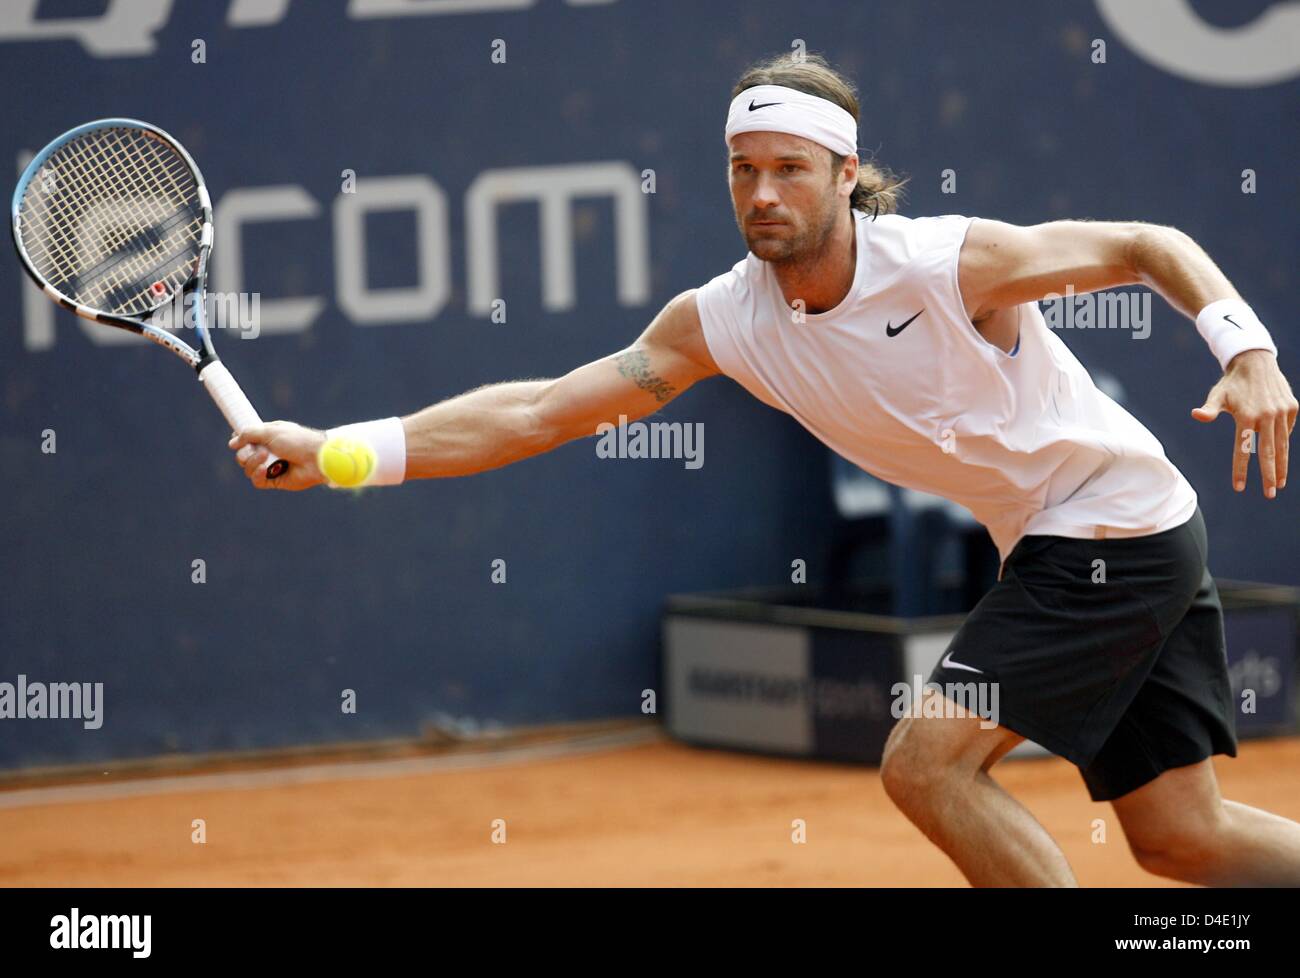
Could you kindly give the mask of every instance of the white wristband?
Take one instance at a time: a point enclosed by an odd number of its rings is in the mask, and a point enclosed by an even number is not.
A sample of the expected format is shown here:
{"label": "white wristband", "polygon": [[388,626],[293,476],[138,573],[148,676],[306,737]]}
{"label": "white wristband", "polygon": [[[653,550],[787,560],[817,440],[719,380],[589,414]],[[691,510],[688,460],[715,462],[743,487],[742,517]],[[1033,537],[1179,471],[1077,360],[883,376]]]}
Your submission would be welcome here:
{"label": "white wristband", "polygon": [[404,430],[400,419],[396,417],[350,424],[331,429],[326,432],[328,438],[339,436],[361,439],[373,448],[377,457],[376,469],[366,484],[372,486],[395,485],[404,482],[406,465],[406,446]]}
{"label": "white wristband", "polygon": [[1268,332],[1249,305],[1239,299],[1224,299],[1210,303],[1198,315],[1196,321],[1197,330],[1205,340],[1224,371],[1234,357],[1247,350],[1260,349],[1269,351],[1276,355],[1277,349]]}

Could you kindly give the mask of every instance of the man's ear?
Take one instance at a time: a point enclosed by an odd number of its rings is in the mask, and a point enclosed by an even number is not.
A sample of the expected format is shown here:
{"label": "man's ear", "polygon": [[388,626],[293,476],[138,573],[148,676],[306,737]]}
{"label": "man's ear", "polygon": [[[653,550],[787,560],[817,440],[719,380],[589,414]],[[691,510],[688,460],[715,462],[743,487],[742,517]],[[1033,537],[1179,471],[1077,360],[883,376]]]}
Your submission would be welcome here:
{"label": "man's ear", "polygon": [[856,187],[859,162],[857,155],[853,154],[845,157],[841,173],[842,176],[847,183],[847,189],[843,194],[850,197]]}

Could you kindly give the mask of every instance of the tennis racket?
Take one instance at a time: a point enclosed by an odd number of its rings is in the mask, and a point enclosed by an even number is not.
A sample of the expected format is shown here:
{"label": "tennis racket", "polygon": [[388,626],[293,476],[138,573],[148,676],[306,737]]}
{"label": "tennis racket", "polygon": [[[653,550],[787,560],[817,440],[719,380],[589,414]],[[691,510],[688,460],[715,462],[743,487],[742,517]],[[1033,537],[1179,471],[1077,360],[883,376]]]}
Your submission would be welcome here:
{"label": "tennis racket", "polygon": [[[157,127],[133,119],[96,120],[66,132],[36,154],[21,176],[12,199],[12,237],[23,266],[48,297],[85,319],[137,333],[164,347],[191,366],[236,434],[261,419],[213,348],[207,321],[207,269],[213,238],[211,200],[195,162],[177,141]],[[186,294],[193,312],[166,328],[150,320],[164,305],[186,309]],[[288,469],[287,461],[271,456],[266,478],[277,479]],[[196,344],[187,343],[175,333],[193,323]]]}

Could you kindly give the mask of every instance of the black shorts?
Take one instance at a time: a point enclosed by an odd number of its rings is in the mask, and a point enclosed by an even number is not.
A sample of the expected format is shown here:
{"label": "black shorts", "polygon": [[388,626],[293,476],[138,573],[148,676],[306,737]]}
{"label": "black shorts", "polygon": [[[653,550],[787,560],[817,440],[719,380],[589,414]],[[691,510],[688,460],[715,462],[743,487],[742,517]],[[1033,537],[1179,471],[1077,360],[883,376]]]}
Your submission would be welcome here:
{"label": "black shorts", "polygon": [[1193,764],[1214,754],[1236,755],[1235,708],[1227,666],[1221,603],[1206,564],[1208,539],[1199,506],[1190,520],[1177,528],[1142,537],[1096,540],[1037,535],[1023,537],[1006,560],[1001,578],[967,617],[929,681],[937,683],[997,682],[998,723],[1078,765],[1093,801],[1113,800],[1151,781],[1165,770]]}

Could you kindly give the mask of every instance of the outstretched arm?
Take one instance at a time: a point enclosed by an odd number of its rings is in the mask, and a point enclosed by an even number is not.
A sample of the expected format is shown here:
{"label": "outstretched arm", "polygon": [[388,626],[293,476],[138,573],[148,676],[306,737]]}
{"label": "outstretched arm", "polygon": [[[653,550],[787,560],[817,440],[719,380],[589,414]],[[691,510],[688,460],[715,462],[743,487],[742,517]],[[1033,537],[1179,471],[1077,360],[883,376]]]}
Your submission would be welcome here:
{"label": "outstretched arm", "polygon": [[1200,310],[1215,300],[1241,297],[1212,260],[1192,238],[1172,227],[1126,222],[1058,221],[1026,228],[980,218],[972,223],[960,256],[959,281],[969,317],[976,322],[995,310],[1043,299],[1050,294],[1064,295],[1069,287],[1076,294],[1142,283],[1163,296],[1176,309],[1194,320]]}
{"label": "outstretched arm", "polygon": [[[960,256],[959,281],[968,316],[977,323],[995,311],[1072,290],[1077,294],[1126,285],[1144,284],[1164,297],[1173,307],[1194,320],[1212,302],[1241,299],[1237,291],[1202,248],[1186,234],[1173,228],[1137,223],[1063,221],[1023,228],[995,221],[977,220],[971,224]],[[1257,451],[1265,496],[1271,499],[1287,480],[1289,438],[1297,418],[1297,401],[1272,352],[1253,348],[1235,355],[1201,407],[1192,410],[1193,418],[1208,423],[1226,410],[1237,422],[1233,453],[1233,483],[1237,492],[1244,489],[1251,450]]]}
{"label": "outstretched arm", "polygon": [[[594,435],[601,422],[619,423],[620,414],[630,421],[651,414],[699,380],[718,372],[704,344],[693,289],[672,299],[635,342],[623,350],[577,368],[557,379],[516,381],[488,385],[437,403],[402,419],[406,448],[406,479],[461,476],[496,468],[552,449],[574,439]],[[326,433],[279,420],[241,432],[231,442],[246,473],[258,488],[307,489],[324,481],[314,459]],[[285,484],[266,482],[264,471],[268,450],[292,463]]]}

